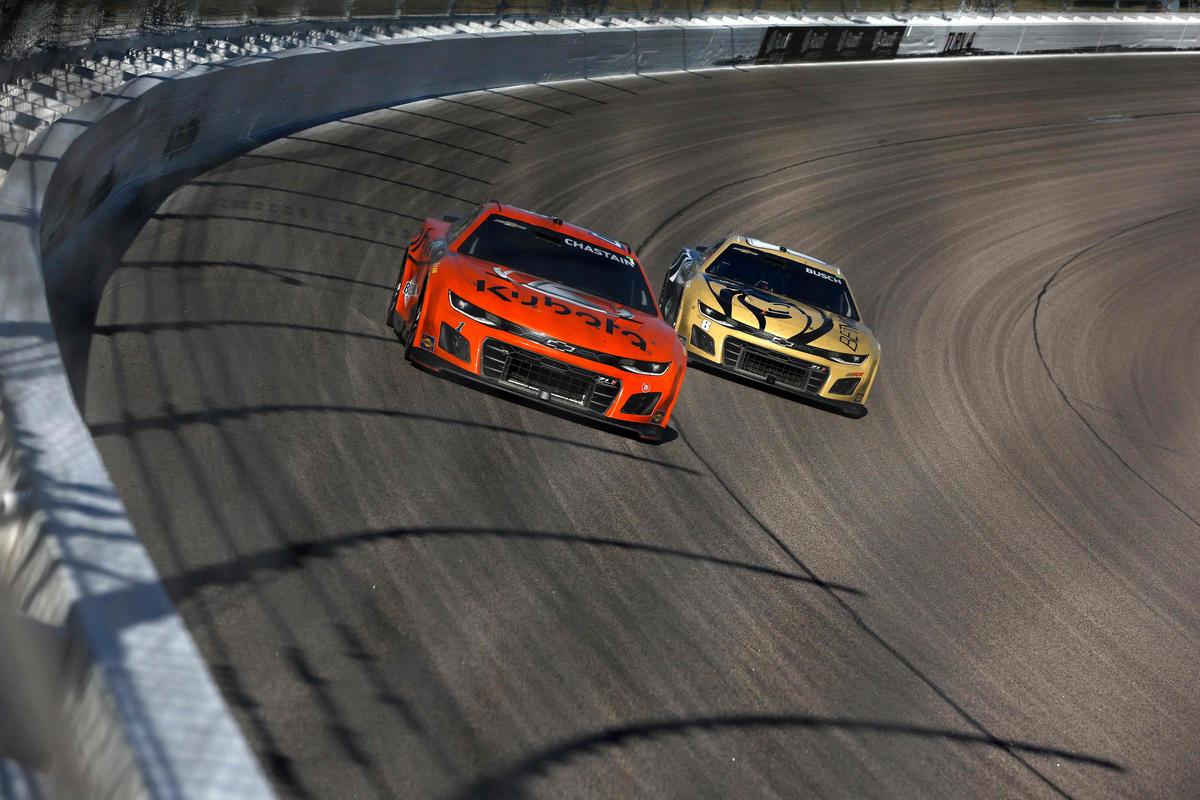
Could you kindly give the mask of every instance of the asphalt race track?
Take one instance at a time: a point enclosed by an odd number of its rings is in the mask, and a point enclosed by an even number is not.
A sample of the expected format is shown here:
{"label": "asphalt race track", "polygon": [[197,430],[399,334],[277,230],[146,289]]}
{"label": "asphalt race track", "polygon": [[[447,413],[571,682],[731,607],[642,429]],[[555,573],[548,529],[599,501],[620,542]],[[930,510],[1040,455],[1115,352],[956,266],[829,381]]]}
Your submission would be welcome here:
{"label": "asphalt race track", "polygon": [[[1120,56],[787,67],[598,80],[474,93],[365,114],[282,138],[196,178],[156,207],[105,288],[86,369],[86,416],[119,490],[214,674],[281,795],[292,797],[1094,797],[1168,798],[1200,795],[1200,313],[1200,56]],[[843,266],[884,349],[869,416],[856,421],[697,369],[689,373],[675,418],[678,438],[654,447],[429,374],[407,364],[383,317],[402,251],[423,216],[458,212],[490,196],[559,215],[635,243],[657,288],[676,250],[735,229],[788,244]]]}

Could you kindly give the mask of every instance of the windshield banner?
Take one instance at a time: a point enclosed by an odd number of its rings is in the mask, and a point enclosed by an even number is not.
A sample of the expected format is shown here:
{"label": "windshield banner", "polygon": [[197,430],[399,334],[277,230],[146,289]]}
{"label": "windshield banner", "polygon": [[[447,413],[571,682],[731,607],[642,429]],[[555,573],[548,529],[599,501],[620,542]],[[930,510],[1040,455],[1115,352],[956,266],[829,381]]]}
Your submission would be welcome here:
{"label": "windshield banner", "polygon": [[756,64],[779,64],[815,60],[862,60],[895,58],[906,28],[902,26],[830,26],[813,27],[773,26],[767,29]]}

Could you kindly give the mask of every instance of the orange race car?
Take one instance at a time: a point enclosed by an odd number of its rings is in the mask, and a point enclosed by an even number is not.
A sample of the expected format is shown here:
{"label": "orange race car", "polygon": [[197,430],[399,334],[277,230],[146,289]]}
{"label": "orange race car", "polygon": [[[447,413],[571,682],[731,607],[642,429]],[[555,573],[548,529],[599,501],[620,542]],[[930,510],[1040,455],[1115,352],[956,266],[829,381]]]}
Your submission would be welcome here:
{"label": "orange race car", "polygon": [[629,246],[558,219],[490,201],[462,218],[428,219],[408,247],[386,319],[404,344],[408,359],[432,370],[453,372],[558,408],[631,430],[645,440],[656,441],[664,436],[686,369],[686,354],[672,327],[662,319],[641,266]]}

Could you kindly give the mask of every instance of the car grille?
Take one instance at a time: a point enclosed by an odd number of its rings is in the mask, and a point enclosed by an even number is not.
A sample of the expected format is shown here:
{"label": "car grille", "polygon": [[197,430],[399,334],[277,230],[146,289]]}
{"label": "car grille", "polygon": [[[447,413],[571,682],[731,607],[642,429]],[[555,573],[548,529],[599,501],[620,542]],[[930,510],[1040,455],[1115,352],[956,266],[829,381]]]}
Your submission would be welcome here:
{"label": "car grille", "polygon": [[801,360],[777,354],[752,344],[742,342],[732,337],[726,337],[723,349],[723,365],[772,384],[779,384],[814,394],[819,393],[828,372]]}
{"label": "car grille", "polygon": [[493,339],[486,339],[481,350],[481,374],[487,378],[527,390],[532,394],[546,393],[552,398],[600,414],[606,413],[620,391],[620,381]]}

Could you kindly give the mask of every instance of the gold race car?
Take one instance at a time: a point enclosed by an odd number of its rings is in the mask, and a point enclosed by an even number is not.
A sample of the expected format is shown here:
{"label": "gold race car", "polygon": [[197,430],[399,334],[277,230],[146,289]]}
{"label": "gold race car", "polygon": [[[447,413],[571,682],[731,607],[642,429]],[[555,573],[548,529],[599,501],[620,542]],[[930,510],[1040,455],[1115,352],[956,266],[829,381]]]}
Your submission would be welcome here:
{"label": "gold race car", "polygon": [[730,235],[709,246],[683,250],[670,267],[658,299],[666,322],[673,324],[686,349],[689,362],[726,371],[829,405],[852,417],[862,417],[879,367],[880,347],[872,332],[862,323],[853,296],[840,270],[808,255],[740,235]]}

